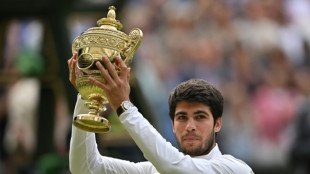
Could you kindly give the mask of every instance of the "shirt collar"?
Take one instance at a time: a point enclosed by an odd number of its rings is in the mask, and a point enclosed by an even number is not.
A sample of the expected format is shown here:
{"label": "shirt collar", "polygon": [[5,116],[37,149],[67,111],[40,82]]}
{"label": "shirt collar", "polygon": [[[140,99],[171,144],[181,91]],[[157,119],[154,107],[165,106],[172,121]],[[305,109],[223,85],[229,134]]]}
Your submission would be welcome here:
{"label": "shirt collar", "polygon": [[196,156],[195,158],[199,158],[209,160],[213,158],[214,158],[218,157],[222,155],[221,151],[220,151],[218,146],[216,142],[216,145],[215,146],[208,154],[200,156]]}

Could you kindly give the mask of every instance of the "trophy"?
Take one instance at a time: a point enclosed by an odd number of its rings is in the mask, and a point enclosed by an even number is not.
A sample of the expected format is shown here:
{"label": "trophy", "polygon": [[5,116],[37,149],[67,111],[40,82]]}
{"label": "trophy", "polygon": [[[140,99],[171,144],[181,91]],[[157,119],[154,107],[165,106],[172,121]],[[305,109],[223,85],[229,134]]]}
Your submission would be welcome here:
{"label": "trophy", "polygon": [[100,116],[98,112],[106,110],[106,105],[108,102],[105,92],[100,88],[89,81],[87,77],[92,76],[100,82],[105,83],[105,81],[95,64],[98,61],[104,65],[101,58],[106,55],[113,64],[118,72],[119,68],[115,64],[115,57],[118,56],[122,58],[127,66],[132,61],[133,55],[140,45],[143,35],[142,31],[139,29],[134,29],[127,35],[121,31],[122,27],[123,27],[120,21],[116,20],[115,7],[110,5],[107,18],[102,18],[96,22],[98,27],[90,28],[73,40],[72,47],[72,51],[73,53],[77,52],[78,54],[75,73],[77,90],[86,101],[86,105],[89,110],[88,114],[81,114],[74,116],[73,125],[79,128],[90,132],[101,133],[107,132],[110,130],[111,126],[110,122],[106,119]]}

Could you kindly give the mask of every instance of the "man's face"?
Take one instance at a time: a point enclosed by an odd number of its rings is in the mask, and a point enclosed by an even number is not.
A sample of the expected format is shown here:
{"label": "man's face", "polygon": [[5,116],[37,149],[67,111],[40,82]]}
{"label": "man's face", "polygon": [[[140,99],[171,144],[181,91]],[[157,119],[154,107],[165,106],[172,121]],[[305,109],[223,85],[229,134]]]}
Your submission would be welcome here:
{"label": "man's face", "polygon": [[208,154],[215,145],[215,133],[220,131],[221,127],[221,122],[222,120],[220,116],[217,120],[214,126],[214,119],[209,107],[202,103],[196,102],[192,103],[184,101],[182,101],[176,104],[175,117],[172,122],[173,126],[173,131],[176,135],[177,142],[183,153],[192,156],[197,156],[201,155]]}

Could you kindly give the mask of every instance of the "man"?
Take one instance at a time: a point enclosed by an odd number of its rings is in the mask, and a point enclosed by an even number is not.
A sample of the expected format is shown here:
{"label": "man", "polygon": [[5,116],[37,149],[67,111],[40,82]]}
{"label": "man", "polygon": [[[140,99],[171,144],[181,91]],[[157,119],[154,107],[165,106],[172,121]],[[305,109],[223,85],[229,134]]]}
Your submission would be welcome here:
{"label": "man", "polygon": [[[243,162],[229,155],[222,155],[215,141],[216,133],[220,131],[222,122],[223,99],[220,92],[213,86],[205,81],[197,79],[193,79],[183,83],[178,86],[171,92],[169,100],[170,114],[172,121],[173,129],[182,152],[180,152],[162,137],[154,128],[139,112],[137,108],[130,103],[129,92],[130,94],[129,78],[130,70],[119,57],[114,58],[116,65],[120,67],[120,72],[118,73],[107,57],[103,57],[104,67],[99,61],[95,64],[101,72],[102,77],[107,80],[105,84],[99,82],[92,77],[88,77],[90,81],[101,88],[105,91],[110,104],[113,110],[117,112],[120,120],[148,161],[138,163],[102,156],[99,153],[95,139],[95,134],[81,130],[73,126],[70,148],[70,169],[73,174],[102,174],[106,173],[125,174],[217,174],[248,174],[253,173],[250,167]],[[74,70],[76,59],[76,53],[68,61],[70,72],[70,81],[75,87]],[[88,112],[82,103],[84,103],[79,94],[74,114],[75,115]]]}

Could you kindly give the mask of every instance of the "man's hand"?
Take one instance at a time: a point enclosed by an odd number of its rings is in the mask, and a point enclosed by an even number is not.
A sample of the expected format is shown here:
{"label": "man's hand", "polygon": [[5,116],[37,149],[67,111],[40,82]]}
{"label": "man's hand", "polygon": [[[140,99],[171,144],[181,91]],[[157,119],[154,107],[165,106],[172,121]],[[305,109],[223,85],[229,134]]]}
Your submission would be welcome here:
{"label": "man's hand", "polygon": [[106,56],[105,55],[102,59],[104,64],[105,64],[106,70],[100,62],[96,62],[96,66],[100,71],[102,76],[106,81],[106,83],[102,83],[97,80],[93,77],[89,77],[89,80],[94,84],[98,86],[104,90],[105,92],[110,105],[115,112],[120,105],[121,105],[122,101],[126,101],[125,100],[129,101],[130,87],[129,83],[130,77],[130,68],[127,67],[123,60],[119,57],[115,57],[115,63],[119,68],[119,75],[114,66]]}
{"label": "man's hand", "polygon": [[72,57],[67,61],[69,70],[69,80],[74,87],[76,89],[77,89],[75,80],[76,80],[75,74],[75,70],[76,64],[77,53],[74,53]]}

